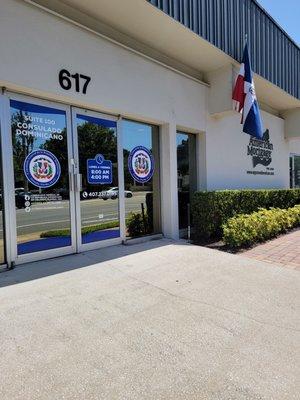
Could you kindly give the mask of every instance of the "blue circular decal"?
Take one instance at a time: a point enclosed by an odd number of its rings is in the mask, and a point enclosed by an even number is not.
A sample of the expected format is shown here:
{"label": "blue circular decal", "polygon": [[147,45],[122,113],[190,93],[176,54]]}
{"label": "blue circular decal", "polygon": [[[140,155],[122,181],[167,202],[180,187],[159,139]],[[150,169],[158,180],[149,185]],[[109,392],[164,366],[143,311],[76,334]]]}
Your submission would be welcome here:
{"label": "blue circular decal", "polygon": [[143,183],[148,182],[152,178],[154,171],[154,159],[150,151],[146,147],[142,146],[137,146],[130,152],[128,160],[128,166],[131,176],[139,183]]}
{"label": "blue circular decal", "polygon": [[58,160],[55,155],[50,152],[46,150],[37,150],[30,153],[26,158],[23,165],[25,175],[28,181],[37,187],[42,188],[47,188],[53,186],[57,182],[60,177],[61,173],[61,169],[60,164]]}

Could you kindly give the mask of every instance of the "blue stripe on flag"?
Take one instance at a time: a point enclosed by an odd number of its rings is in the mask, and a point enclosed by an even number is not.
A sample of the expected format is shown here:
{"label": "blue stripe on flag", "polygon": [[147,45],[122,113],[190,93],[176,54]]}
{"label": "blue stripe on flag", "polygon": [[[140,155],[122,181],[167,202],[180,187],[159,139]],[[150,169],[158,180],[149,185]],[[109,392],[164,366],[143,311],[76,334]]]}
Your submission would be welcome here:
{"label": "blue stripe on flag", "polygon": [[250,59],[248,48],[247,42],[244,49],[243,57],[244,69],[244,80],[250,83],[252,83],[252,75]]}
{"label": "blue stripe on flag", "polygon": [[262,139],[263,135],[263,131],[261,118],[258,106],[257,101],[255,100],[245,120],[243,128],[243,132],[244,132],[250,135],[254,136],[259,139]]}

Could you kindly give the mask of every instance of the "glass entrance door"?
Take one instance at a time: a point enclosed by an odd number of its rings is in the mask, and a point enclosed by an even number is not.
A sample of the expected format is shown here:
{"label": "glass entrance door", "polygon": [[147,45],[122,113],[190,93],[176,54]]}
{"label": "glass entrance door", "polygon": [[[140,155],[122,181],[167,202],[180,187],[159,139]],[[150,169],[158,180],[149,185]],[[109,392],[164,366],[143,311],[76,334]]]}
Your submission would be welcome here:
{"label": "glass entrance door", "polygon": [[0,137],[0,265],[5,263],[6,259],[5,255],[5,251],[4,240],[5,242],[4,233],[4,211],[3,213],[4,208],[3,189],[3,174],[2,159],[1,138],[1,134]]}
{"label": "glass entrance door", "polygon": [[179,229],[185,229],[188,227],[189,215],[189,206],[192,195],[195,191],[197,185],[196,181],[197,177],[196,172],[197,171],[196,164],[196,135],[181,132],[177,132],[177,165],[178,187],[178,201],[179,223]]}
{"label": "glass entrance door", "polygon": [[[8,114],[10,111],[11,143],[8,147],[13,173],[13,182],[10,193],[10,199],[13,204],[9,213],[12,231],[10,232],[11,244],[9,248],[12,260],[18,263],[46,258],[98,248],[110,244],[120,243],[127,236],[133,237],[161,232],[160,199],[159,132],[155,126],[127,121],[122,122],[123,142],[118,140],[118,118],[81,109],[12,94],[8,96]],[[2,220],[2,208],[0,208],[0,264],[4,260]],[[125,166],[123,179],[123,160]]]}
{"label": "glass entrance door", "polygon": [[27,259],[38,259],[75,251],[75,227],[74,222],[75,218],[73,182],[73,161],[69,111],[69,107],[20,97],[10,99],[11,126],[13,153],[16,232],[16,241],[17,257],[31,256]]}
{"label": "glass entrance door", "polygon": [[299,155],[294,154],[290,155],[290,187],[293,188],[300,188],[300,155]]}
{"label": "glass entrance door", "polygon": [[120,241],[119,193],[118,168],[117,118],[105,116],[98,113],[77,109],[73,109],[72,115],[74,142],[74,146],[76,157],[76,171],[75,182],[77,213],[77,231],[78,249],[99,247],[100,243],[108,240],[115,241]]}

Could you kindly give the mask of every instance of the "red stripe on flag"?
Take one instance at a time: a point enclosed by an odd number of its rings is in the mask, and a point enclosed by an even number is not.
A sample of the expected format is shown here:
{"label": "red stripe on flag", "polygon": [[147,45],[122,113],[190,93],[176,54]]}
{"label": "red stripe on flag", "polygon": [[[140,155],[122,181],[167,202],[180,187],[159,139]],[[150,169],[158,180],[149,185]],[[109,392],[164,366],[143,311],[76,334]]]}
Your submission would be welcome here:
{"label": "red stripe on flag", "polygon": [[245,97],[244,88],[244,76],[240,75],[238,75],[235,86],[233,92],[232,99],[237,102],[237,106],[236,108],[240,113],[244,106]]}

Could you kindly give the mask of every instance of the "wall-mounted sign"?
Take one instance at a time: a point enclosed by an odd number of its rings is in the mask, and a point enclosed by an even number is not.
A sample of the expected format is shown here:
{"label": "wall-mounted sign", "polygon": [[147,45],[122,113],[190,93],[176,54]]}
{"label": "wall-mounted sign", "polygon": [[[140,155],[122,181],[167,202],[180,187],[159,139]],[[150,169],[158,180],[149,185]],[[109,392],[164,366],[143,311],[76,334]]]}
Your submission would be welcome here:
{"label": "wall-mounted sign", "polygon": [[94,159],[88,159],[87,162],[87,179],[89,184],[111,184],[112,182],[112,162],[109,160],[105,160],[103,155],[102,154],[98,154]]}
{"label": "wall-mounted sign", "polygon": [[273,145],[270,141],[270,137],[269,128],[264,132],[262,140],[256,138],[251,136],[250,139],[249,144],[247,147],[247,155],[252,157],[252,162],[253,168],[259,165],[266,167],[266,171],[258,171],[254,170],[250,171],[247,171],[248,174],[252,174],[257,175],[257,174],[264,175],[274,175],[274,168],[267,168],[272,162],[272,153],[274,149]]}
{"label": "wall-mounted sign", "polygon": [[270,143],[270,138],[269,131],[268,129],[264,132],[262,140],[257,139],[251,136],[248,148],[247,154],[252,156],[252,159],[253,167],[256,167],[256,165],[260,164],[264,166],[268,166],[272,161],[272,157],[273,145],[274,144]]}
{"label": "wall-mounted sign", "polygon": [[75,86],[75,90],[77,93],[81,93],[86,94],[88,86],[91,80],[91,77],[82,74],[76,73],[72,74],[67,70],[62,68],[59,72],[59,83],[62,89],[67,90],[69,90]]}
{"label": "wall-mounted sign", "polygon": [[150,151],[146,147],[142,146],[136,146],[130,153],[128,159],[128,166],[130,173],[134,180],[140,183],[144,183],[149,181],[152,177],[154,172],[154,159]]}
{"label": "wall-mounted sign", "polygon": [[24,173],[28,181],[37,187],[42,188],[47,188],[52,186],[59,180],[61,173],[61,169],[60,164],[58,160],[54,154],[46,150],[37,150],[30,153],[26,158],[24,162]]}

